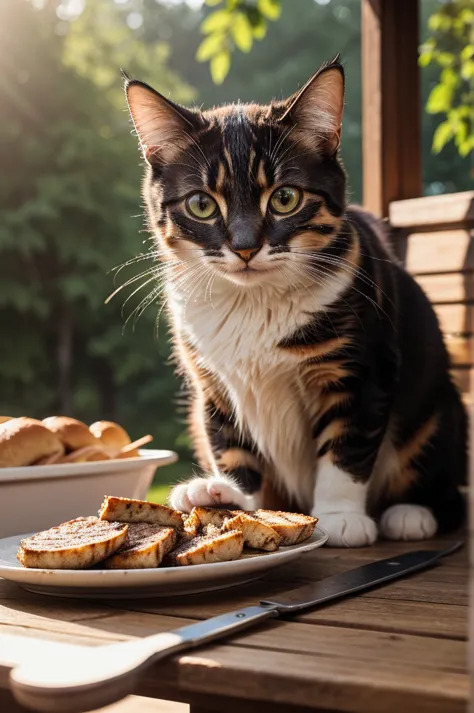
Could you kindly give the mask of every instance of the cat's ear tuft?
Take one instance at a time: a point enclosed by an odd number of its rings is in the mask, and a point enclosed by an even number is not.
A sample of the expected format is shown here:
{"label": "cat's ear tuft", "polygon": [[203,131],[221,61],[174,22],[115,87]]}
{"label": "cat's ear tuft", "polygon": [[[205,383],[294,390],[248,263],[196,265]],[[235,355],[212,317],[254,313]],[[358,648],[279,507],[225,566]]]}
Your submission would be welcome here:
{"label": "cat's ear tuft", "polygon": [[299,135],[303,140],[331,155],[337,152],[340,144],[341,128],[344,103],[344,70],[337,55],[331,62],[322,66],[295,95],[289,98],[280,121],[294,123],[295,130],[292,136]]}
{"label": "cat's ear tuft", "polygon": [[181,106],[167,99],[152,88],[147,84],[125,77],[125,88],[129,110],[136,130],[144,157],[150,165],[161,165],[172,161],[178,150],[186,148],[192,142],[191,133],[199,128],[200,120],[198,113]]}

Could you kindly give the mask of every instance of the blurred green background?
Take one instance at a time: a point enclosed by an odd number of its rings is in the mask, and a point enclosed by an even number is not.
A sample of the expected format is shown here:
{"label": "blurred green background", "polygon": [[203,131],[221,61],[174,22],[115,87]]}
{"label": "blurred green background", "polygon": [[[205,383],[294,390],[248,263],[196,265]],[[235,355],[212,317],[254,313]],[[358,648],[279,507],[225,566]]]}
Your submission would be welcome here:
{"label": "blurred green background", "polygon": [[[174,376],[165,317],[156,324],[161,300],[145,272],[154,264],[146,254],[152,244],[143,222],[140,194],[141,161],[125,107],[119,68],[149,83],[178,102],[208,106],[238,99],[264,101],[292,93],[323,62],[340,50],[347,72],[347,99],[342,148],[352,201],[361,201],[360,0],[283,0],[281,16],[249,54],[234,52],[228,79],[218,87],[211,81],[208,65],[195,62],[196,51],[201,41],[200,24],[213,9],[196,0],[188,2],[157,0],[0,0],[0,325],[1,329],[0,414],[41,417],[67,413],[87,422],[102,418],[120,421],[134,438],[152,432],[155,446],[178,450],[180,462],[159,472],[151,495],[163,501],[168,484],[191,473],[194,468],[186,434],[184,396]],[[460,156],[451,142],[436,156],[430,152],[434,130],[442,119],[437,115],[423,113],[424,191],[427,195],[472,188],[472,159]],[[423,105],[439,78],[440,68],[433,63],[422,70]],[[440,5],[439,0],[423,0],[422,42],[427,33],[427,19]],[[105,306],[106,296],[129,280],[133,280]]]}

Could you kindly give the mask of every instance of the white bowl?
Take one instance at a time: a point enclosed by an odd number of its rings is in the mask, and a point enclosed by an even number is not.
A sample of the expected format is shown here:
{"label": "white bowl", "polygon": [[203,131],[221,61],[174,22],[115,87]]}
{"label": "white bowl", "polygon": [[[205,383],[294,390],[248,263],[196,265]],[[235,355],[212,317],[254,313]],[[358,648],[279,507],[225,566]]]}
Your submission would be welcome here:
{"label": "white bowl", "polygon": [[111,495],[141,499],[145,498],[157,468],[175,462],[179,458],[173,451],[144,449],[139,451],[140,457],[105,461],[8,468],[0,468],[0,538],[27,532],[43,530],[80,516],[89,516],[97,513],[105,495]]}

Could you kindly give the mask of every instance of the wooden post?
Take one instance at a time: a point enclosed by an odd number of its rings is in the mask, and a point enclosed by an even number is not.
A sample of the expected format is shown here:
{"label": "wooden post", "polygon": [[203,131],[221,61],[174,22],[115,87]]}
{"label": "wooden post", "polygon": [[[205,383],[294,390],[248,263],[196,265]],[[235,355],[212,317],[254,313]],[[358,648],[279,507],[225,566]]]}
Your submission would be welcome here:
{"label": "wooden post", "polygon": [[362,0],[362,50],[363,202],[365,207],[381,217],[387,217],[389,204],[393,200],[418,197],[422,191],[420,82],[418,65],[419,23],[419,0]]}

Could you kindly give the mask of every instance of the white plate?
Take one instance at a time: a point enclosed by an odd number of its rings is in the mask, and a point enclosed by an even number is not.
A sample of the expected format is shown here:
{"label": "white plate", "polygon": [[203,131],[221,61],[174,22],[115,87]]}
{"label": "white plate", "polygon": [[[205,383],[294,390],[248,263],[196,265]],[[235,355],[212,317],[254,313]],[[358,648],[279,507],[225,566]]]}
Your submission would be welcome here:
{"label": "white plate", "polygon": [[325,544],[328,538],[327,532],[317,526],[311,538],[301,544],[282,548],[272,553],[245,555],[240,559],[235,561],[182,567],[164,567],[134,570],[108,570],[102,569],[80,570],[50,570],[25,568],[17,561],[16,556],[20,540],[31,535],[21,535],[0,540],[0,576],[8,580],[16,582],[29,591],[55,596],[64,596],[86,598],[136,598],[190,594],[224,588],[258,579],[270,570],[294,560],[306,553]]}
{"label": "white plate", "polygon": [[104,461],[9,468],[0,468],[0,501],[1,505],[0,528],[0,538],[11,536],[30,530],[40,531],[74,518],[97,512],[105,495],[113,494],[117,496],[141,499],[145,498],[157,468],[177,461],[177,453],[165,450],[142,449],[139,457]]}

